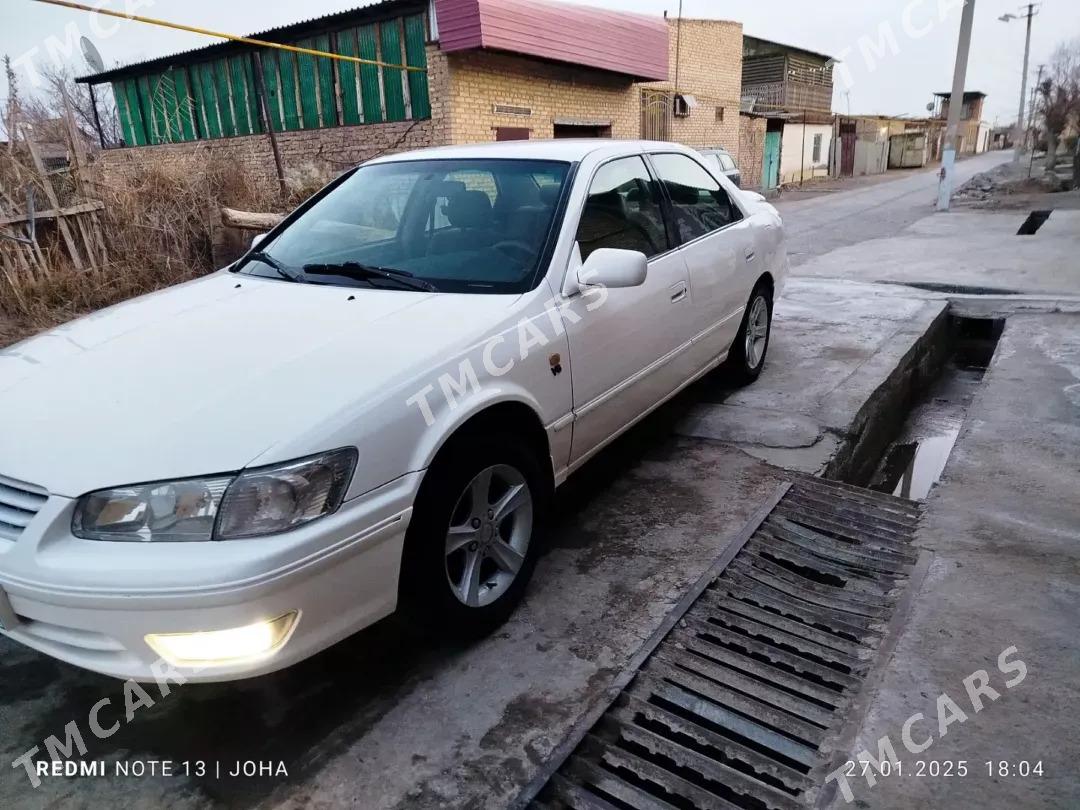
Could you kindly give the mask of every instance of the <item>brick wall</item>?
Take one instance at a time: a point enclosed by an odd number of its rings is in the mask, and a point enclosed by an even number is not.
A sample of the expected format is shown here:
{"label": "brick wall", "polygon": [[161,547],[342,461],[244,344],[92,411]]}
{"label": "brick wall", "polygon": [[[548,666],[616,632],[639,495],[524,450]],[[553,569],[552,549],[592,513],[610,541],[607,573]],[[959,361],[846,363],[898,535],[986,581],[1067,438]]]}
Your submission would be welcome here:
{"label": "brick wall", "polygon": [[742,187],[749,190],[757,190],[761,188],[764,156],[764,144],[767,124],[766,119],[748,115],[739,115],[739,145],[736,159],[740,168]]}
{"label": "brick wall", "polygon": [[[569,119],[610,124],[612,138],[635,138],[639,136],[638,90],[626,79],[612,74],[581,67],[559,65],[511,55],[480,51],[449,54],[449,131],[451,143],[493,142],[498,127],[527,128],[531,139],[553,138],[555,119]],[[531,111],[529,115],[495,114],[495,104],[526,108]]]}
{"label": "brick wall", "polygon": [[695,96],[699,106],[691,110],[689,118],[672,118],[670,139],[695,147],[722,147],[734,154],[738,152],[740,133],[739,111],[741,92],[743,34],[741,23],[718,20],[683,19],[679,26],[678,20],[669,20],[669,82],[646,83],[642,87],[674,91],[676,67],[678,63],[678,89],[680,93]]}
{"label": "brick wall", "polygon": [[[422,120],[368,124],[276,133],[286,175],[291,171],[306,171],[313,165],[329,177],[376,155],[449,143],[449,130],[446,122],[448,73],[446,56],[433,45],[427,49],[432,118]],[[268,138],[263,134],[109,150],[100,153],[96,166],[107,182],[123,176],[127,169],[144,160],[182,158],[201,152],[222,156],[242,167],[257,181],[276,185],[276,170]]]}

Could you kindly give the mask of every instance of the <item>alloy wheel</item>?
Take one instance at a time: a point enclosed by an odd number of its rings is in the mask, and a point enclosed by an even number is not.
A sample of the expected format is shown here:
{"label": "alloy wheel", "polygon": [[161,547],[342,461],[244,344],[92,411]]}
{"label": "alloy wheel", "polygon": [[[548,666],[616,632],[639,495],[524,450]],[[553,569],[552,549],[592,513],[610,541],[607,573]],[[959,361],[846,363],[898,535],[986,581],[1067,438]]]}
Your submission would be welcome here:
{"label": "alloy wheel", "polygon": [[445,571],[452,591],[459,601],[470,607],[483,607],[496,601],[509,589],[524,564],[533,530],[533,500],[527,481],[516,468],[500,463],[481,470],[468,484],[457,500],[446,535],[445,546]]}
{"label": "alloy wheel", "polygon": [[769,327],[769,318],[768,303],[763,296],[758,295],[754,298],[749,315],[745,332],[745,358],[749,369],[756,369],[764,358]]}

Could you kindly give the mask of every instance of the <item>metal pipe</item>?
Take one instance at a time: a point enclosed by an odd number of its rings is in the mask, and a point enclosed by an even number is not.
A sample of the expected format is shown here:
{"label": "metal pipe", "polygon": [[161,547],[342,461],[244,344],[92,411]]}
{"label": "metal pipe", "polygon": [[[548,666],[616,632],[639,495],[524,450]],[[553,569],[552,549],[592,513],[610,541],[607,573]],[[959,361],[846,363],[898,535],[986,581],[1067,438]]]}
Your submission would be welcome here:
{"label": "metal pipe", "polygon": [[367,65],[426,73],[427,68],[402,64],[395,64],[382,61],[331,53],[323,51],[229,34],[182,24],[82,4],[65,0],[32,0],[37,2],[119,18],[228,40],[258,46]]}
{"label": "metal pipe", "polygon": [[260,52],[257,50],[252,52],[254,82],[264,127],[268,137],[275,164],[280,192],[283,198],[287,195],[287,190],[283,165],[276,136],[272,123],[272,119],[269,113],[267,93],[265,87],[262,62]]}
{"label": "metal pipe", "polygon": [[801,155],[800,178],[799,184],[801,187],[804,183],[805,173],[805,158],[806,136],[806,110],[805,107],[803,111],[802,132],[802,144]]}
{"label": "metal pipe", "polygon": [[93,89],[93,85],[88,85],[95,127],[99,137],[99,141],[102,149],[106,148],[105,140],[99,116],[95,94]]}

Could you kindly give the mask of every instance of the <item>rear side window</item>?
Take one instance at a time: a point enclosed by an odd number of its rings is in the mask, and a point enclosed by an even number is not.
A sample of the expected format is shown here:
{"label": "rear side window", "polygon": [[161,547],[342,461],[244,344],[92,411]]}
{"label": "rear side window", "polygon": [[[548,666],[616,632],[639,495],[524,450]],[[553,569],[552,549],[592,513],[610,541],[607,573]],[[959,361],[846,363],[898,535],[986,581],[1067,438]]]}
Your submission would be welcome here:
{"label": "rear side window", "polygon": [[724,170],[733,170],[737,167],[734,161],[729,155],[720,155],[719,157],[721,165]]}
{"label": "rear side window", "polygon": [[690,241],[726,226],[742,218],[741,212],[731,201],[719,183],[698,163],[684,154],[651,154],[651,159],[662,182],[671,199],[676,222],[682,241]]}
{"label": "rear side window", "polygon": [[641,157],[635,156],[616,160],[601,166],[593,179],[579,225],[577,236],[583,262],[595,249],[612,248],[639,251],[651,257],[670,249],[660,203],[660,192]]}

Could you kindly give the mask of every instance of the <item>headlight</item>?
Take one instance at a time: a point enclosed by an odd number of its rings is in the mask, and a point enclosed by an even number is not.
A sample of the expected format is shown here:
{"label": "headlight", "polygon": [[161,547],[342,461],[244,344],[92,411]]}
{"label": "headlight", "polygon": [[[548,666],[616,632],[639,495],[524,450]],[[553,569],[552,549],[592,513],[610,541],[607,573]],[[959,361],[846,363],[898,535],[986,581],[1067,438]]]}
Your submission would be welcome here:
{"label": "headlight", "polygon": [[231,539],[272,534],[294,528],[336,511],[344,497],[358,456],[354,449],[348,448],[286,464],[244,472],[234,481],[225,494],[215,534],[216,539]]}
{"label": "headlight", "polygon": [[344,497],[358,456],[355,449],[347,448],[284,464],[245,471],[241,474],[127,486],[90,493],[79,500],[71,523],[74,536],[86,539],[117,541],[200,541],[253,537],[286,531],[336,511]]}

